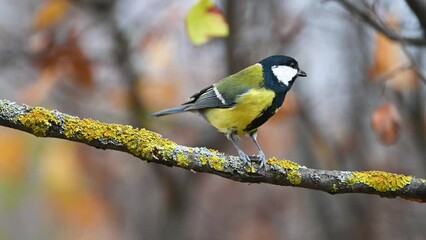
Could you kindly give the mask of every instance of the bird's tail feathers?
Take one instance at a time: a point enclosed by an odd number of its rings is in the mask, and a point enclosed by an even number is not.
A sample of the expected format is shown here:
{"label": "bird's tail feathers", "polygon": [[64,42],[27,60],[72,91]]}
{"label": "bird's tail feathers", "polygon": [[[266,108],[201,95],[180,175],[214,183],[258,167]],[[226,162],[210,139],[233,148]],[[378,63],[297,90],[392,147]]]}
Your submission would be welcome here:
{"label": "bird's tail feathers", "polygon": [[153,116],[157,117],[172,114],[184,112],[189,106],[190,105],[182,105],[184,106],[180,106],[173,108],[162,110],[151,114],[151,116]]}

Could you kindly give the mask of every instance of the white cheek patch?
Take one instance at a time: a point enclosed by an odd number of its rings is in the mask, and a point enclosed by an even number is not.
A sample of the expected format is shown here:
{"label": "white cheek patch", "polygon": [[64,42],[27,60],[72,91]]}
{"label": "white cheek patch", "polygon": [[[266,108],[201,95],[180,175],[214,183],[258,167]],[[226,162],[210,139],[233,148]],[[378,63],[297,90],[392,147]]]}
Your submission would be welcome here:
{"label": "white cheek patch", "polygon": [[277,78],[278,80],[288,86],[290,81],[292,81],[294,77],[298,74],[298,70],[288,66],[278,65],[276,65],[271,67],[271,69],[273,73]]}

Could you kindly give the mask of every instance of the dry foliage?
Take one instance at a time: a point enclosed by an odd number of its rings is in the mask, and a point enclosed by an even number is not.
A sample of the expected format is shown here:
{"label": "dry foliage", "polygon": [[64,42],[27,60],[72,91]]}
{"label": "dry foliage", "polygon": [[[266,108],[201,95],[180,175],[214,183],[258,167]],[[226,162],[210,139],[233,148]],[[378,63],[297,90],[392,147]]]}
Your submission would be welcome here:
{"label": "dry foliage", "polygon": [[379,141],[384,144],[391,144],[395,143],[398,139],[399,134],[400,130],[400,116],[397,110],[394,105],[388,102],[384,102],[376,108],[372,114],[371,120],[371,124],[374,131]]}

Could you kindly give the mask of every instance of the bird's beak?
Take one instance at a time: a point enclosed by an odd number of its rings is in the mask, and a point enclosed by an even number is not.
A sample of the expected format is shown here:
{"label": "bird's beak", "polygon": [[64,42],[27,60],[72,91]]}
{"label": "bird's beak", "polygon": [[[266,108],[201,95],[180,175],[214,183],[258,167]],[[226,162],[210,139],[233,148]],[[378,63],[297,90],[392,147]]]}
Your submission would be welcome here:
{"label": "bird's beak", "polygon": [[300,77],[307,77],[307,75],[303,70],[299,70],[298,75]]}

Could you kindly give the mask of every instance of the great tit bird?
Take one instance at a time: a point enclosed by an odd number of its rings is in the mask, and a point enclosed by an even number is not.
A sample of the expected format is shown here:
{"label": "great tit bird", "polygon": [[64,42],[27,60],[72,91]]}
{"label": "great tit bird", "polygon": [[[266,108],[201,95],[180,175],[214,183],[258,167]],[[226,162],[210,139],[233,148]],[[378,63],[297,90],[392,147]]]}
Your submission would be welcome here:
{"label": "great tit bird", "polygon": [[177,107],[163,110],[152,114],[154,116],[160,116],[184,112],[198,112],[213,126],[219,131],[225,134],[236,149],[241,159],[247,164],[251,161],[250,157],[240,149],[236,143],[237,136],[245,135],[249,135],[256,146],[258,150],[258,159],[261,168],[265,166],[265,155],[262,150],[257,141],[257,129],[278,111],[283,103],[287,91],[289,91],[297,77],[307,77],[306,73],[300,69],[296,60],[290,57],[282,55],[274,55],[266,58],[257,63],[223,79],[191,96],[188,101]]}

